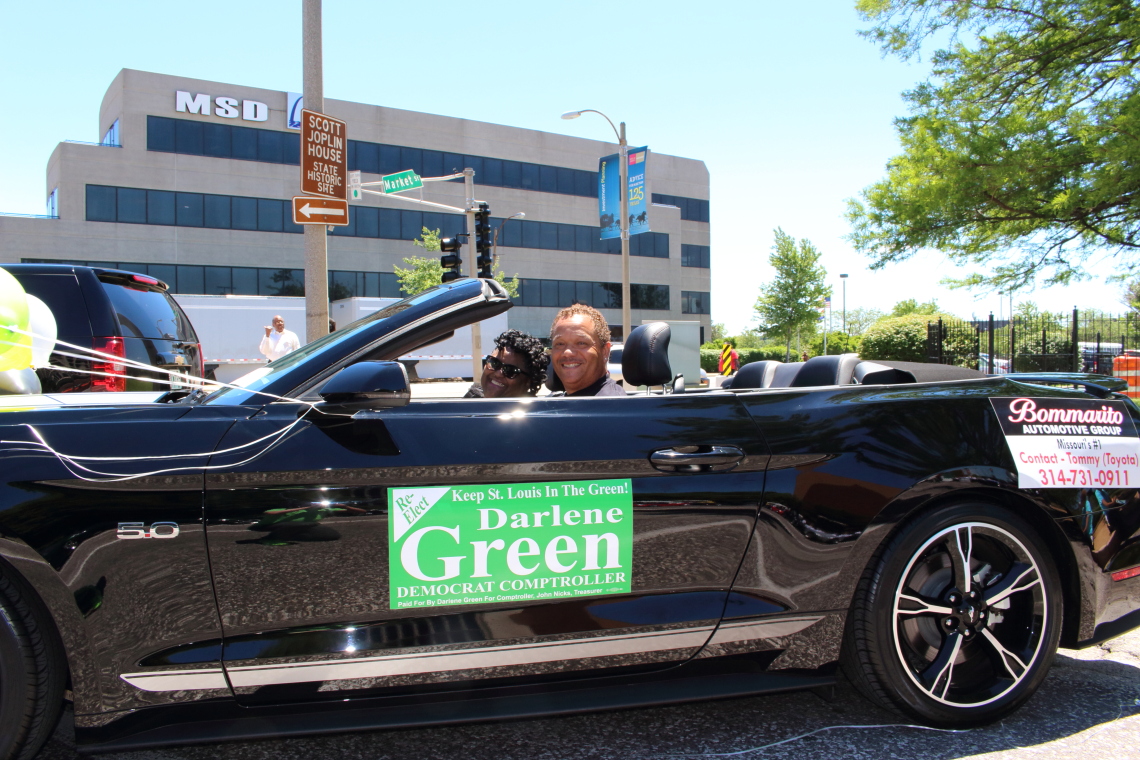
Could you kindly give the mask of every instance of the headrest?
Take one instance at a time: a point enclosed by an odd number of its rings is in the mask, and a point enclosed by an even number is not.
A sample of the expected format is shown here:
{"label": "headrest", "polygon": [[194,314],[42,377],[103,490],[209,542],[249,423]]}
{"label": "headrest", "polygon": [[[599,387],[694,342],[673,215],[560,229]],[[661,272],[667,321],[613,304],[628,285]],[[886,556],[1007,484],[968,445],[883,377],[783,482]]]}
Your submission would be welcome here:
{"label": "headrest", "polygon": [[739,389],[765,388],[770,387],[777,369],[783,362],[771,360],[762,360],[743,365],[731,379],[731,387]]}
{"label": "headrest", "polygon": [[784,388],[789,386],[795,378],[800,369],[804,366],[804,362],[796,362],[792,363],[782,363],[777,367],[769,387]]}
{"label": "headrest", "polygon": [[828,355],[812,357],[806,361],[797,373],[789,387],[809,387],[852,384],[854,371],[860,360],[857,354],[853,353],[839,355]]}
{"label": "headrest", "polygon": [[639,326],[633,329],[624,344],[622,359],[623,380],[635,386],[649,386],[671,384],[673,377],[668,356],[668,349],[670,341],[670,326],[662,321]]}

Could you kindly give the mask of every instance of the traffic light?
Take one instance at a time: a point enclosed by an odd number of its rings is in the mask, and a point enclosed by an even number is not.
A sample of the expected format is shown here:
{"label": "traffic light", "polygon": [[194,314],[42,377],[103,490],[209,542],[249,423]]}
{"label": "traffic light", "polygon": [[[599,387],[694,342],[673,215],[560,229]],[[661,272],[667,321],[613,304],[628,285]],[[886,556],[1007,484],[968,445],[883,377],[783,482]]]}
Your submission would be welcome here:
{"label": "traffic light", "polygon": [[462,241],[457,237],[440,239],[441,263],[444,270],[441,279],[442,283],[447,283],[462,277],[461,270],[462,260],[460,256]]}
{"label": "traffic light", "polygon": [[479,278],[493,278],[492,268],[493,260],[491,241],[490,209],[486,203],[481,203],[475,214],[475,226],[477,263]]}

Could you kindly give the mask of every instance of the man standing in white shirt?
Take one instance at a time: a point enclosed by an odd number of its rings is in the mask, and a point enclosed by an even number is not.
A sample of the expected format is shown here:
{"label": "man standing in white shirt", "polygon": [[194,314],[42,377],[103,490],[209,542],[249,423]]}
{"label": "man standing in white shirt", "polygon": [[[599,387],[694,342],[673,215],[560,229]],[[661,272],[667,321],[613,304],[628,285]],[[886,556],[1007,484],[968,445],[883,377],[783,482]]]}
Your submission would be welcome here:
{"label": "man standing in white shirt", "polygon": [[259,350],[270,362],[300,348],[300,343],[296,334],[291,331],[285,329],[284,319],[279,315],[275,315],[272,320],[272,327],[265,326],[265,335],[262,339]]}

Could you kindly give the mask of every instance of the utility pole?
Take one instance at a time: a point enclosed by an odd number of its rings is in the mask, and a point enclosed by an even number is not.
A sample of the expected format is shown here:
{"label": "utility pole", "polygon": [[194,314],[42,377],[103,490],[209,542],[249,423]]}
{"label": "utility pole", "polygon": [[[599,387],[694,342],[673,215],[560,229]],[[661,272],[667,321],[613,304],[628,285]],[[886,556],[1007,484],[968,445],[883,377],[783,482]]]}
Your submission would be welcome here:
{"label": "utility pole", "polygon": [[[470,267],[470,276],[478,279],[478,268],[476,250],[476,215],[477,205],[475,197],[474,172],[473,168],[464,168],[465,202],[466,227],[468,236]],[[479,384],[482,372],[481,333],[481,322],[474,322],[471,326],[473,371],[472,382]]]}
{"label": "utility pole", "polygon": [[[304,224],[305,263],[306,343],[328,334],[329,328],[327,257],[327,227],[323,224]],[[303,93],[305,109],[324,113],[323,92],[322,14],[321,0],[303,0]]]}

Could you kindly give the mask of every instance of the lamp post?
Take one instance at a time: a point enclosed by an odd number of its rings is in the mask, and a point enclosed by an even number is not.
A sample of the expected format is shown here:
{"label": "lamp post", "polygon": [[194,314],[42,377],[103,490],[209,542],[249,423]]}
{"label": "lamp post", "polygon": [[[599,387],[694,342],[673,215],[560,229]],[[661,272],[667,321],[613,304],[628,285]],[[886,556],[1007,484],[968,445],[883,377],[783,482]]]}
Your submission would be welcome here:
{"label": "lamp post", "polygon": [[843,294],[842,313],[843,330],[845,334],[847,334],[846,323],[846,281],[848,277],[848,274],[840,274],[842,285]]}
{"label": "lamp post", "polygon": [[525,212],[518,212],[502,220],[495,230],[493,235],[492,248],[492,257],[493,265],[497,263],[497,241],[499,234],[506,222],[512,219],[525,217]]}
{"label": "lamp post", "polygon": [[592,112],[601,115],[608,122],[618,138],[619,148],[619,180],[621,196],[620,215],[621,254],[622,262],[622,307],[623,341],[628,339],[631,329],[631,307],[629,261],[629,220],[628,177],[628,145],[626,137],[626,126],[624,122],[620,122],[620,129],[603,113],[594,109],[583,109],[564,113],[561,118],[567,120],[576,119],[584,113]]}

